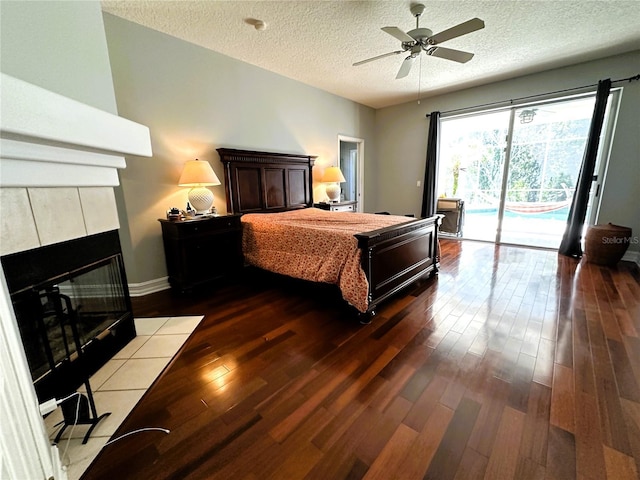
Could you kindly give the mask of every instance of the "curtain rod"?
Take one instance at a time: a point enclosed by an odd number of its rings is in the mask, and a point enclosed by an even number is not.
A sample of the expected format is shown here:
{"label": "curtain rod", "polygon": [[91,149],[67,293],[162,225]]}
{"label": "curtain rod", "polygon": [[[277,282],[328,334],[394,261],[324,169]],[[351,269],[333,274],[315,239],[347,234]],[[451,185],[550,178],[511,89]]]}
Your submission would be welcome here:
{"label": "curtain rod", "polygon": [[[544,93],[521,97],[514,99],[492,102],[468,107],[464,107],[441,112],[441,114],[445,114],[463,111],[483,107],[506,104],[513,104],[514,101],[518,101],[550,95],[596,87],[599,85],[597,84],[592,84],[579,87],[575,87]],[[612,85],[616,83],[637,81],[640,80],[640,74],[626,78],[612,81]],[[425,116],[430,118],[430,113]]]}

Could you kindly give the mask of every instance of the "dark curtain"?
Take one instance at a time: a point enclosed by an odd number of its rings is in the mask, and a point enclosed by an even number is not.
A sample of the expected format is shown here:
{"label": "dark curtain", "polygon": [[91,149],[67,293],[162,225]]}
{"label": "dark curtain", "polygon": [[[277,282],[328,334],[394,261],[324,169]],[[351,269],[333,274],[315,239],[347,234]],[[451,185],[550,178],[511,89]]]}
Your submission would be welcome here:
{"label": "dark curtain", "polygon": [[582,256],[581,237],[586,215],[587,205],[594,172],[600,137],[608,98],[611,86],[611,79],[599,81],[597,92],[595,106],[583,159],[571,204],[566,227],[558,252],[563,255],[578,258]]}
{"label": "dark curtain", "polygon": [[440,120],[440,112],[437,111],[430,114],[430,123],[429,127],[426,160],[423,194],[421,213],[422,218],[434,216],[436,212],[437,190],[436,192],[437,171],[438,135]]}

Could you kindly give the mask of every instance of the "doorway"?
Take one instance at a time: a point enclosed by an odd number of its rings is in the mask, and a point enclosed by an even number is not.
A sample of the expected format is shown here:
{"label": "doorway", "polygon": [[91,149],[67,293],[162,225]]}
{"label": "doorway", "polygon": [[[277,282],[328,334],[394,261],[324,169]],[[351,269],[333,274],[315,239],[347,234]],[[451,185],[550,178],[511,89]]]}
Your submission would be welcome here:
{"label": "doorway", "polygon": [[[565,229],[569,209],[582,161],[595,101],[595,94],[587,95],[441,119],[441,125],[438,182],[438,196],[445,199],[455,199],[464,205],[463,223],[459,237],[471,239],[548,248],[558,248]],[[596,171],[604,170],[600,154]],[[602,178],[595,175],[594,181],[602,182]],[[591,206],[597,201],[595,194]]]}
{"label": "doorway", "polygon": [[364,202],[363,191],[363,177],[364,139],[338,135],[339,145],[339,166],[346,180],[341,186],[341,194],[340,201],[356,201],[356,211],[363,211]]}

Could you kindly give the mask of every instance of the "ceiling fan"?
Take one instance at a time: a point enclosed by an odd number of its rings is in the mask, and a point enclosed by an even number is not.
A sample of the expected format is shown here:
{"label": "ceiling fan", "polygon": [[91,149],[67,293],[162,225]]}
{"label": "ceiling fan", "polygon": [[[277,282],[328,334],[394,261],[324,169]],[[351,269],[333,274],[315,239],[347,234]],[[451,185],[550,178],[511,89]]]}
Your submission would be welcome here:
{"label": "ceiling fan", "polygon": [[475,31],[484,28],[484,22],[478,18],[474,18],[438,33],[434,35],[430,29],[419,27],[419,19],[425,9],[424,4],[412,4],[410,8],[411,13],[416,19],[416,28],[405,33],[396,26],[383,27],[382,30],[401,41],[401,50],[395,51],[380,55],[354,63],[353,66],[357,66],[389,56],[408,52],[409,54],[403,62],[395,79],[403,78],[408,75],[415,60],[423,50],[427,55],[446,59],[461,63],[467,63],[475,55],[463,51],[440,47],[439,44],[452,39]]}

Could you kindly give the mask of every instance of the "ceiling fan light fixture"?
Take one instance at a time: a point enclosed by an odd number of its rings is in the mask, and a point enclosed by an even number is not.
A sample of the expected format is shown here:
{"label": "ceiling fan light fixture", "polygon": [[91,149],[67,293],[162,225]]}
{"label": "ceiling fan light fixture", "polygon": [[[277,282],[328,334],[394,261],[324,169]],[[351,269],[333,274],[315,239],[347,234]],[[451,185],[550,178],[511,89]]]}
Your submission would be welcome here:
{"label": "ceiling fan light fixture", "polygon": [[405,78],[409,73],[414,59],[420,56],[420,52],[424,50],[427,55],[441,58],[459,63],[465,63],[471,60],[474,54],[449,48],[440,47],[439,44],[483,28],[485,23],[477,17],[435,34],[429,28],[419,28],[419,17],[425,12],[425,5],[417,3],[412,3],[409,10],[416,19],[416,28],[407,32],[395,26],[382,27],[383,31],[400,41],[402,50],[392,52],[356,62],[352,65],[357,66],[392,55],[405,52],[409,53],[400,67],[396,79]]}
{"label": "ceiling fan light fixture", "polygon": [[427,43],[429,38],[434,34],[430,29],[426,28],[417,28],[407,32],[407,34],[414,38],[417,42],[422,43]]}

